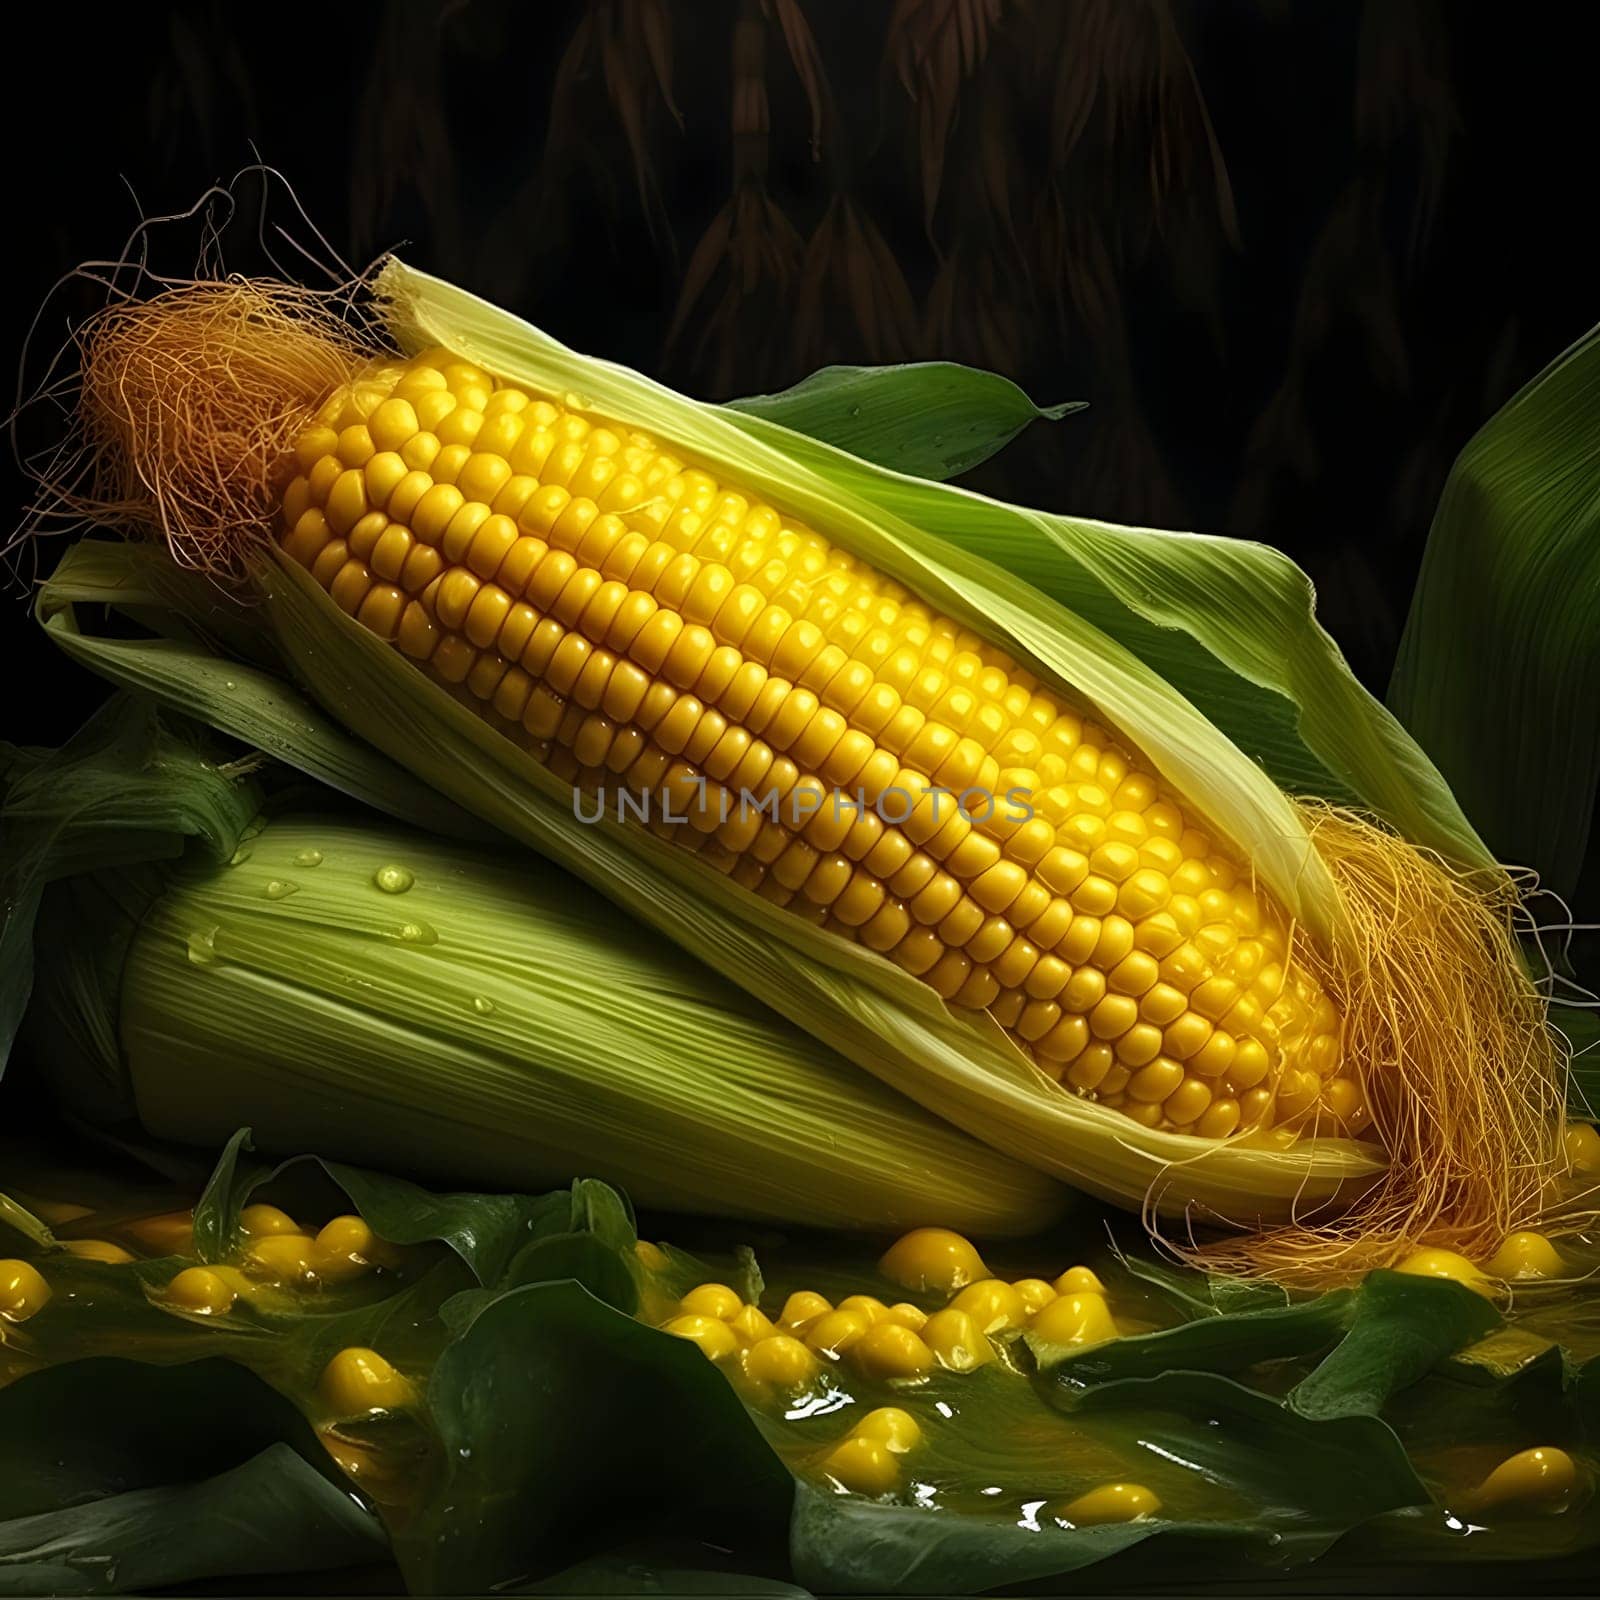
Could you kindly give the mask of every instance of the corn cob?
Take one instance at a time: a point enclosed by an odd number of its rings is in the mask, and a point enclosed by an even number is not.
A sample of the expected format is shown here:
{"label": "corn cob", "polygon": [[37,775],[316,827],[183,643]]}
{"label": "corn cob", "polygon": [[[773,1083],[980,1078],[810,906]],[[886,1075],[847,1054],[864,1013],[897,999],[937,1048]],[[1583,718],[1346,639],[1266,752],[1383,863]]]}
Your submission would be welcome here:
{"label": "corn cob", "polygon": [[[1513,940],[1517,888],[1473,838],[1455,866],[1359,815],[1286,796],[1175,688],[1086,620],[941,540],[917,515],[959,523],[963,540],[1001,515],[825,456],[782,432],[756,433],[624,371],[585,359],[460,291],[390,261],[375,284],[387,336],[374,341],[292,286],[253,280],[185,285],[108,309],[83,332],[82,478],[43,481],[46,506],[160,534],[180,560],[261,584],[274,646],[347,726],[452,798],[578,872],[859,1064],[998,1147],[1123,1204],[1288,1228],[1207,1250],[1211,1259],[1317,1277],[1401,1259],[1418,1241],[1479,1252],[1531,1218],[1558,1139],[1562,1066]],[[1161,553],[1125,529],[1105,569],[1126,554],[1153,576]],[[579,824],[615,807],[645,827],[586,829]],[[1228,665],[1247,675],[1247,650],[1228,643]]]}
{"label": "corn cob", "polygon": [[1134,753],[996,649],[775,509],[692,467],[642,433],[610,429],[437,350],[371,368],[335,392],[299,440],[282,511],[281,544],[341,606],[583,790],[629,792],[655,828],[756,893],[893,959],[955,1006],[988,1011],[1052,1078],[1147,1125],[1218,1138],[1275,1125],[1359,1132],[1369,1115],[1342,1058],[1339,1015],[1313,976],[1289,959],[1286,918],[1229,844],[1200,828]]}

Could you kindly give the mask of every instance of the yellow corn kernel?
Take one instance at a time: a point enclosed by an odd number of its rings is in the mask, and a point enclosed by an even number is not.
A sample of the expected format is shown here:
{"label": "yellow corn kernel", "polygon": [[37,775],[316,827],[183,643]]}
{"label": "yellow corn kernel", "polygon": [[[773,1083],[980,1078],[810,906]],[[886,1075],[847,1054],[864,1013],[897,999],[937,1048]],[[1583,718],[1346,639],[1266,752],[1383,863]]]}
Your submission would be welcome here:
{"label": "yellow corn kernel", "polygon": [[239,1215],[240,1232],[247,1238],[255,1238],[285,1234],[297,1234],[303,1231],[293,1218],[277,1207],[260,1203],[244,1206]]}
{"label": "yellow corn kernel", "polygon": [[707,1283],[699,1286],[688,1292],[681,1301],[681,1309],[686,1314],[710,1317],[725,1321],[731,1320],[739,1312],[743,1305],[741,1298],[732,1288],[719,1283]]}
{"label": "yellow corn kernel", "polygon": [[235,1290],[219,1273],[207,1267],[196,1266],[183,1269],[170,1280],[164,1290],[165,1299],[183,1309],[200,1315],[221,1315],[231,1310],[236,1300]]}
{"label": "yellow corn kernel", "polygon": [[1032,1320],[1029,1331],[1045,1342],[1060,1345],[1090,1346],[1119,1337],[1119,1331],[1103,1295],[1091,1293],[1061,1295],[1043,1308]]}
{"label": "yellow corn kernel", "polygon": [[919,1445],[923,1437],[921,1427],[910,1413],[898,1407],[880,1407],[869,1412],[852,1428],[850,1437],[874,1439],[896,1454],[908,1453]]}
{"label": "yellow corn kernel", "polygon": [[309,1279],[315,1276],[318,1263],[318,1254],[315,1242],[310,1236],[301,1233],[275,1234],[255,1238],[246,1252],[246,1265],[256,1275],[277,1282],[288,1282]]}
{"label": "yellow corn kernel", "polygon": [[0,1260],[0,1318],[18,1324],[37,1314],[50,1301],[52,1290],[44,1277],[32,1264],[18,1258]]}
{"label": "yellow corn kernel", "polygon": [[727,1323],[720,1318],[698,1314],[685,1314],[672,1318],[663,1325],[663,1331],[673,1336],[695,1343],[706,1357],[713,1361],[719,1361],[736,1354],[739,1348],[738,1339]]}
{"label": "yellow corn kernel", "polygon": [[891,1322],[884,1321],[871,1326],[850,1347],[851,1361],[868,1377],[887,1379],[921,1377],[935,1366],[934,1353],[917,1333]]}
{"label": "yellow corn kernel", "polygon": [[1510,1281],[1560,1278],[1567,1270],[1565,1262],[1547,1237],[1535,1231],[1519,1231],[1508,1236],[1493,1257],[1485,1265],[1484,1270],[1488,1277]]}
{"label": "yellow corn kernel", "polygon": [[328,1256],[358,1259],[364,1263],[372,1260],[379,1246],[379,1242],[370,1226],[359,1216],[351,1214],[333,1218],[319,1230],[315,1240],[318,1250]]}
{"label": "yellow corn kernel", "polygon": [[58,1228],[93,1215],[92,1208],[74,1203],[45,1199],[31,1198],[29,1204],[34,1213],[50,1227]]}
{"label": "yellow corn kernel", "polygon": [[1468,1507],[1475,1511],[1515,1508],[1558,1509],[1564,1506],[1577,1482],[1577,1467],[1572,1457],[1562,1449],[1546,1446],[1524,1450],[1509,1457],[1494,1468],[1468,1500]]}
{"label": "yellow corn kernel", "polygon": [[832,1303],[823,1296],[814,1292],[802,1290],[790,1293],[780,1313],[779,1327],[796,1332],[803,1332],[819,1319],[834,1309]]}
{"label": "yellow corn kernel", "polygon": [[1600,1131],[1591,1123],[1573,1122],[1566,1128],[1563,1139],[1563,1148],[1566,1165],[1574,1178],[1584,1179],[1600,1177]]}
{"label": "yellow corn kernel", "polygon": [[1105,1295],[1106,1291],[1102,1282],[1092,1270],[1080,1264],[1071,1268],[1056,1279],[1053,1286],[1058,1295],[1075,1295],[1089,1293]]}
{"label": "yellow corn kernel", "polygon": [[136,1259],[130,1252],[109,1241],[94,1239],[60,1240],[63,1250],[78,1258],[104,1264],[125,1264]]}
{"label": "yellow corn kernel", "polygon": [[972,1316],[965,1311],[947,1308],[931,1314],[921,1331],[922,1338],[940,1365],[957,1372],[968,1372],[994,1361],[996,1357],[992,1346]]}
{"label": "yellow corn kernel", "polygon": [[745,1352],[743,1362],[745,1374],[752,1380],[786,1389],[799,1388],[815,1376],[818,1369],[817,1359],[800,1340],[785,1334],[775,1334],[752,1345]]}
{"label": "yellow corn kernel", "polygon": [[817,1319],[806,1331],[805,1342],[812,1350],[830,1357],[837,1357],[861,1339],[868,1330],[869,1323],[857,1313],[843,1310],[834,1310]]}
{"label": "yellow corn kernel", "polygon": [[914,1331],[920,1331],[927,1321],[928,1314],[920,1308],[907,1302],[901,1302],[888,1306],[885,1320]]}
{"label": "yellow corn kernel", "polygon": [[187,1210],[148,1217],[122,1225],[120,1231],[157,1256],[189,1254],[193,1247],[193,1214]]}
{"label": "yellow corn kernel", "polygon": [[842,1311],[850,1311],[860,1316],[870,1325],[875,1324],[887,1318],[889,1308],[880,1300],[873,1296],[862,1294],[856,1294],[845,1297],[839,1302],[838,1309]]}
{"label": "yellow corn kernel", "polygon": [[938,1228],[919,1228],[903,1236],[880,1259],[878,1269],[883,1276],[905,1288],[919,1292],[931,1291],[952,1292],[987,1276],[987,1271],[977,1250],[968,1239],[952,1231]]}
{"label": "yellow corn kernel", "polygon": [[1022,1297],[1013,1286],[999,1279],[985,1279],[968,1286],[951,1301],[951,1308],[967,1312],[972,1316],[981,1333],[989,1335],[1021,1327],[1027,1321],[1028,1313]]}
{"label": "yellow corn kernel", "polygon": [[1157,1515],[1162,1507],[1159,1497],[1147,1487],[1133,1483],[1112,1483],[1097,1487],[1078,1497],[1062,1508],[1059,1513],[1060,1519],[1074,1527],[1083,1527],[1132,1521]]}
{"label": "yellow corn kernel", "polygon": [[635,1242],[634,1251],[635,1257],[649,1272],[664,1272],[670,1264],[666,1253],[657,1245],[648,1241],[640,1240]]}
{"label": "yellow corn kernel", "polygon": [[1056,1297],[1058,1291],[1047,1281],[1035,1277],[1015,1281],[1012,1286],[1021,1298],[1026,1315],[1031,1316]]}
{"label": "yellow corn kernel", "polygon": [[1394,1269],[1403,1274],[1448,1279],[1487,1296],[1492,1295],[1493,1290],[1485,1276],[1474,1264],[1458,1253],[1443,1249],[1422,1248],[1415,1251]]}
{"label": "yellow corn kernel", "polygon": [[900,1470],[894,1453],[881,1441],[864,1437],[849,1437],[832,1449],[822,1462],[822,1469],[843,1491],[876,1497],[888,1494],[899,1484]]}
{"label": "yellow corn kernel", "polygon": [[410,1381],[377,1351],[362,1347],[348,1347],[335,1355],[324,1370],[319,1383],[319,1392],[325,1406],[334,1416],[355,1418],[376,1412],[403,1408],[414,1400],[414,1391]]}
{"label": "yellow corn kernel", "polygon": [[745,1304],[728,1322],[728,1326],[742,1346],[751,1346],[769,1338],[775,1333],[774,1326],[756,1304]]}

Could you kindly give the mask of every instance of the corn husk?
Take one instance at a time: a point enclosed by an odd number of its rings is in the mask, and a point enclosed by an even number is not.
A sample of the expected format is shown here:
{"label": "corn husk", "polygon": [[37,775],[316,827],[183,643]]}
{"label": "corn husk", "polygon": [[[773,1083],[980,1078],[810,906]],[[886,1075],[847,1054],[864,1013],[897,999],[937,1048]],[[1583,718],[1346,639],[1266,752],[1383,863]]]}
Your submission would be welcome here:
{"label": "corn husk", "polygon": [[951,1220],[983,1236],[1033,1231],[1060,1210],[1060,1186],[945,1123],[808,1038],[745,993],[556,870],[510,845],[451,842],[358,811],[330,814],[326,795],[262,817],[260,790],[184,725],[126,697],[114,702],[68,750],[14,772],[6,790],[7,862],[54,881],[39,922],[40,987],[25,1037],[71,1111],[99,1127],[131,1116],[147,1135],[212,1149],[246,1123],[265,1149],[316,1148],[325,1155],[467,1183],[539,1185],[601,1175],[649,1207],[830,1227],[887,1230]]}

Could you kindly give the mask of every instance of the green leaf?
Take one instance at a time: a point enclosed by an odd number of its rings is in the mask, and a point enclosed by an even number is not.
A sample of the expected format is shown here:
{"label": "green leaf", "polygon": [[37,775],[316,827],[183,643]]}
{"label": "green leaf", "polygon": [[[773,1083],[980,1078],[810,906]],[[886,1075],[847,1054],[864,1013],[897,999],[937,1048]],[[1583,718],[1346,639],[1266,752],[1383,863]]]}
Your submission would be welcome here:
{"label": "green leaf", "polygon": [[1154,1377],[1169,1371],[1240,1372],[1264,1362],[1302,1357],[1325,1348],[1349,1326],[1353,1299],[1347,1291],[1335,1291],[1300,1304],[1205,1316],[1161,1332],[1126,1337],[1078,1350],[1047,1344],[1031,1333],[1024,1336],[1040,1365],[1063,1385],[1096,1385],[1115,1380]]}
{"label": "green leaf", "polygon": [[321,1571],[381,1562],[388,1546],[376,1519],[284,1445],[276,1445],[241,1465],[206,1481],[126,1492],[91,1503],[0,1524],[0,1595],[91,1595],[146,1591],[189,1581]]}
{"label": "green leaf", "polygon": [[0,1594],[93,1594],[157,1588],[182,1582],[369,1565],[387,1558],[387,1539],[373,1517],[352,1499],[296,1406],[243,1368],[219,1359],[163,1366],[96,1357],[29,1373],[0,1392]]}
{"label": "green leaf", "polygon": [[731,410],[774,422],[891,469],[935,481],[959,476],[997,452],[1034,420],[1056,420],[1084,408],[1086,402],[1067,402],[1040,409],[1016,384],[998,374],[946,361],[872,367],[840,365],[822,368],[785,391],[730,401]]}
{"label": "green leaf", "polygon": [[1489,1334],[1502,1320],[1493,1305],[1482,1296],[1458,1284],[1378,1270],[1367,1277],[1357,1292],[1349,1330],[1336,1348],[1292,1391],[1291,1404],[1304,1415],[1322,1418],[1379,1413],[1394,1393],[1416,1382],[1446,1357]]}
{"label": "green leaf", "polygon": [[252,1191],[265,1180],[261,1162],[249,1164],[241,1171],[240,1157],[253,1149],[249,1128],[241,1128],[228,1140],[194,1209],[193,1233],[197,1257],[204,1263],[224,1261],[238,1240],[239,1215]]}
{"label": "green leaf", "polygon": [[443,1478],[416,1527],[403,1534],[397,1546],[410,1586],[423,1592],[472,1592],[542,1577],[615,1544],[620,1529],[635,1537],[691,1534],[757,1560],[782,1548],[792,1482],[752,1426],[725,1378],[691,1345],[645,1327],[568,1283],[514,1289],[486,1306],[441,1356],[428,1384],[427,1405],[443,1446]]}
{"label": "green leaf", "polygon": [[1432,527],[1389,694],[1389,703],[1435,760],[1490,843],[1504,858],[1534,867],[1548,888],[1570,895],[1584,859],[1600,775],[1600,479],[1600,328],[1578,341],[1518,393],[1468,442],[1451,471]]}

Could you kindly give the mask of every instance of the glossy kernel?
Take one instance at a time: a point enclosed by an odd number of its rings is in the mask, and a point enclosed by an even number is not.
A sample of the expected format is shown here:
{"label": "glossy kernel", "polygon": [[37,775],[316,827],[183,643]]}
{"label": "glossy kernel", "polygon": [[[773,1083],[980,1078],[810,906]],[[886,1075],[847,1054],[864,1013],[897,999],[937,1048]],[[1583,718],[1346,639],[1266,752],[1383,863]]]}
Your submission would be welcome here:
{"label": "glossy kernel", "polygon": [[169,1281],[164,1292],[169,1301],[185,1310],[202,1315],[221,1315],[231,1310],[236,1300],[235,1290],[220,1274],[206,1267],[196,1266],[182,1270]]}
{"label": "glossy kernel", "polygon": [[921,1228],[906,1234],[887,1251],[878,1264],[882,1275],[902,1287],[915,1291],[954,1291],[985,1277],[987,1271],[977,1250],[966,1238],[949,1230],[934,1228]]}
{"label": "glossy kernel", "polygon": [[0,1318],[18,1324],[37,1314],[51,1300],[52,1290],[42,1274],[31,1263],[15,1258],[0,1260]]}
{"label": "glossy kernel", "polygon": [[673,1336],[694,1343],[709,1360],[718,1361],[736,1354],[739,1348],[737,1336],[723,1319],[697,1314],[687,1314],[672,1318],[663,1325],[663,1331]]}
{"label": "glossy kernel", "polygon": [[358,1417],[380,1411],[399,1409],[411,1403],[415,1393],[410,1382],[376,1351],[366,1347],[349,1347],[336,1354],[322,1373],[319,1390],[324,1403],[335,1416]]}
{"label": "glossy kernel", "polygon": [[1114,1483],[1100,1486],[1076,1498],[1061,1509],[1059,1517],[1076,1528],[1132,1521],[1158,1514],[1161,1509],[1161,1501],[1155,1493],[1143,1485],[1132,1483]]}

